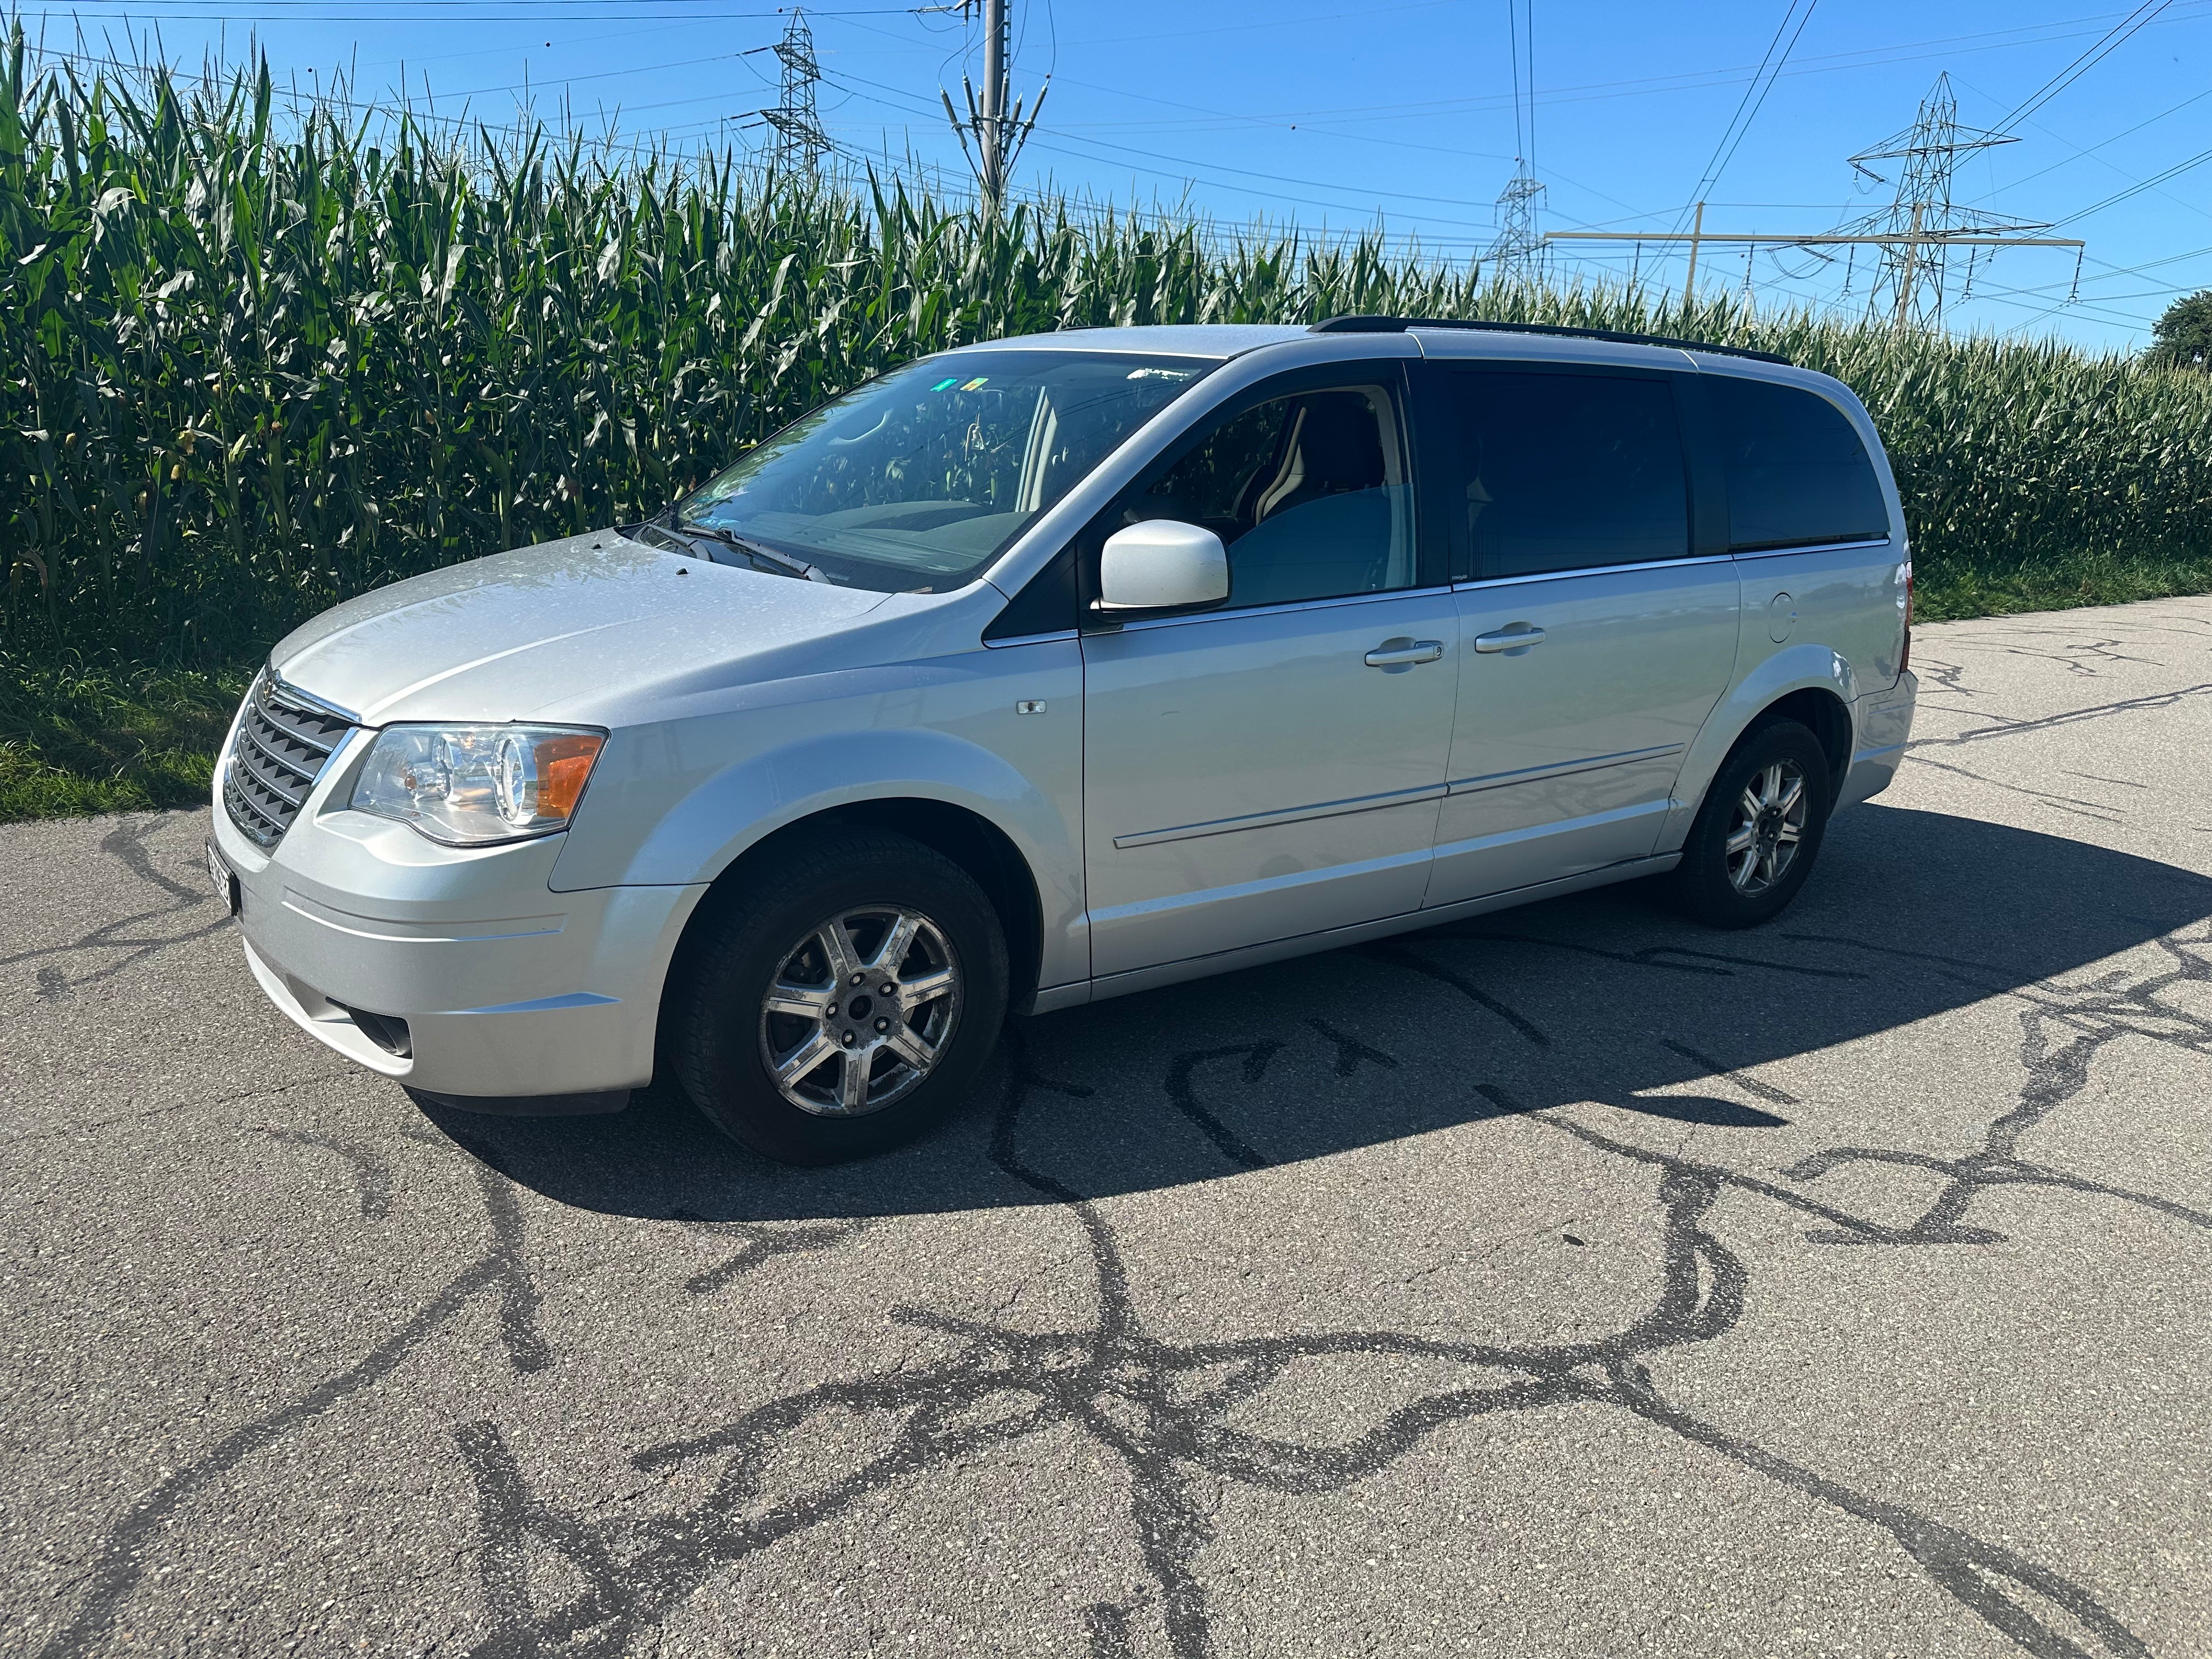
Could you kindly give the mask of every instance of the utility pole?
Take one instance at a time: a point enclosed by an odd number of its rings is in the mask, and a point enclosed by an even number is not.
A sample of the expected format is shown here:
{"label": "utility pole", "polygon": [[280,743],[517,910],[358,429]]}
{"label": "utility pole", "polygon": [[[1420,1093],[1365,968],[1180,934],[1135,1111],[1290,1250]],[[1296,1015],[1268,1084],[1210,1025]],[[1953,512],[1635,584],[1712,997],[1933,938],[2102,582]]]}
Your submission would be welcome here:
{"label": "utility pole", "polygon": [[1690,236],[1688,268],[1684,296],[1684,310],[1686,316],[1693,305],[1698,249],[1703,238],[1702,225],[1705,203],[1700,199],[1696,204],[1692,229]]}
{"label": "utility pole", "polygon": [[945,112],[976,177],[986,210],[995,215],[1002,210],[1013,161],[1033,131],[1049,83],[1041,88],[1033,103],[1027,106],[1010,96],[1011,21],[1008,0],[962,0],[960,9],[964,17],[980,11],[984,33],[984,85],[980,94],[964,76],[965,118],[956,110],[948,93],[939,89]]}
{"label": "utility pole", "polygon": [[816,87],[822,76],[811,33],[801,9],[793,8],[782,39],[772,46],[752,49],[774,52],[781,69],[778,106],[754,112],[777,134],[769,162],[774,172],[812,171],[834,147],[820,124],[817,112]]}
{"label": "utility pole", "polygon": [[1909,240],[1899,252],[1893,254],[1885,249],[1885,262],[1893,258],[1899,262],[1900,269],[1896,285],[1897,300],[1893,325],[1902,330],[1911,321],[1912,293],[1920,249],[1925,207],[1925,204],[1914,204]]}
{"label": "utility pole", "polygon": [[1619,232],[1556,231],[1545,234],[1545,241],[1584,241],[1641,244],[1689,244],[1693,253],[1700,244],[1806,248],[1859,245],[1878,246],[1899,258],[1905,272],[1897,314],[1900,325],[1906,320],[1911,297],[1911,269],[1922,263],[1918,250],[1961,247],[1987,249],[2029,246],[2083,249],[2086,243],[2077,239],[2026,236],[1917,228],[1897,233],[1705,233],[1699,229],[1690,232]]}

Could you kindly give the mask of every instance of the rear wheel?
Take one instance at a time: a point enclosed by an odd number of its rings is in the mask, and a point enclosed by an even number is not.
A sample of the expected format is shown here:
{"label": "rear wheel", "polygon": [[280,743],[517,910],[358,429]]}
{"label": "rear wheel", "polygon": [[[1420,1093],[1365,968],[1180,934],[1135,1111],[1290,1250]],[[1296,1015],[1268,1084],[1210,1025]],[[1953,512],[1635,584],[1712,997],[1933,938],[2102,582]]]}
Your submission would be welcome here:
{"label": "rear wheel", "polygon": [[887,831],[840,830],[755,872],[704,926],[712,929],[681,972],[672,1059],[693,1103],[724,1133],[767,1155],[792,1164],[827,1164],[884,1149],[920,1133],[960,1101],[988,1061],[1006,1014],[1008,970],[1002,931],[989,901],[960,867],[921,844]]}
{"label": "rear wheel", "polygon": [[1763,923],[1787,907],[1808,878],[1820,848],[1830,805],[1828,757],[1812,731],[1795,721],[1777,720],[1748,732],[1717,772],[1686,842],[1681,862],[1670,877],[1675,904],[1691,917],[1717,927],[1741,928]]}

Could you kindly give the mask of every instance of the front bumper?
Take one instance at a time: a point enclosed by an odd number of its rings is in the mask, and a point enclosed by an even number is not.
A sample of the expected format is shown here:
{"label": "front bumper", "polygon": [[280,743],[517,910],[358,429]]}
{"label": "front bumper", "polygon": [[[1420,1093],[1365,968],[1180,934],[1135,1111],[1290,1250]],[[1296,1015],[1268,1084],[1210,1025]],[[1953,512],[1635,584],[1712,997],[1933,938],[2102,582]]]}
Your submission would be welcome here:
{"label": "front bumper", "polygon": [[1905,752],[1917,701],[1917,677],[1906,670],[1892,688],[1863,696],[1852,706],[1853,756],[1835,810],[1863,801],[1888,787]]}
{"label": "front bumper", "polygon": [[660,990],[682,927],[703,886],[621,887],[554,893],[548,881],[562,836],[479,849],[445,848],[397,823],[346,810],[329,810],[312,796],[273,853],[264,853],[232,824],[219,800],[214,811],[214,844],[239,881],[240,922],[250,968],[273,1003],[304,1030],[349,1059],[422,1091],[457,1097],[579,1097],[629,1090],[651,1081]]}

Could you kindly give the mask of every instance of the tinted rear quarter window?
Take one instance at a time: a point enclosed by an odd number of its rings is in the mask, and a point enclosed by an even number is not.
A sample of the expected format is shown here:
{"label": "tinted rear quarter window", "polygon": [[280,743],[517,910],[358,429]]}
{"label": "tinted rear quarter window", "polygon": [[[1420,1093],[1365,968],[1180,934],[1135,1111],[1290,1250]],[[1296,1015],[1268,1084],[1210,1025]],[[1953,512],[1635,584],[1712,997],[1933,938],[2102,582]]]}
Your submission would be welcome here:
{"label": "tinted rear quarter window", "polygon": [[1856,429],[1840,409],[1814,392],[1772,382],[1714,374],[1704,382],[1725,469],[1732,548],[1747,550],[1886,538],[1889,532],[1887,508],[1873,467]]}
{"label": "tinted rear quarter window", "polygon": [[1584,374],[1481,370],[1453,372],[1444,378],[1457,440],[1456,467],[1447,488],[1462,501],[1476,578],[1495,578],[1680,558],[1689,552],[1688,497],[1682,446],[1672,387],[1663,379]]}

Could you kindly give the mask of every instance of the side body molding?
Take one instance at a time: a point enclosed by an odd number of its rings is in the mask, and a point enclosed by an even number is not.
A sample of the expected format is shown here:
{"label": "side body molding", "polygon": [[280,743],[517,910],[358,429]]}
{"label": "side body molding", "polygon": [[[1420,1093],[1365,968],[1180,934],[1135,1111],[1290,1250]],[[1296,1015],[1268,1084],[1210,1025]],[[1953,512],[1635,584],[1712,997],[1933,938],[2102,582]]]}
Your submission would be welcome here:
{"label": "side body molding", "polygon": [[1849,711],[1862,690],[1850,664],[1830,647],[1808,642],[1778,649],[1744,674],[1716,706],[1688,750],[1674,786],[1674,800],[1653,852],[1662,855],[1680,853],[1711,781],[1739,737],[1762,710],[1783,697],[1802,690],[1816,690],[1835,695]]}

